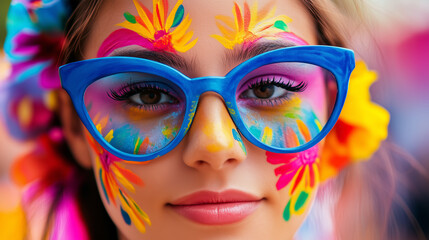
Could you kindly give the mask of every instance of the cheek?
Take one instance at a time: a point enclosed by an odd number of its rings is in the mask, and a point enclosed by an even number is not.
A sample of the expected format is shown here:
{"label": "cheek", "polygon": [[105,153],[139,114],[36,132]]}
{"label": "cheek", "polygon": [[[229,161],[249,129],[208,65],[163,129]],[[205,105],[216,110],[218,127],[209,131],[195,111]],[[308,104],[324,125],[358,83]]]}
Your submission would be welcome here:
{"label": "cheek", "polygon": [[289,221],[292,215],[300,215],[304,213],[311,199],[311,195],[316,188],[319,182],[319,145],[302,152],[293,154],[281,154],[269,152],[266,152],[267,161],[272,164],[277,166],[273,173],[279,177],[276,186],[279,191],[288,186],[289,186],[288,194],[290,198],[285,207],[283,213],[283,217],[285,221]]}
{"label": "cheek", "polygon": [[319,134],[324,124],[324,121],[321,122],[317,114],[309,103],[304,101],[299,98],[294,98],[289,101],[288,106],[284,109],[280,109],[270,112],[252,112],[240,109],[240,113],[246,126],[253,135],[266,145],[282,148],[292,148],[300,146],[312,140],[315,136]]}
{"label": "cheek", "polygon": [[93,151],[93,161],[94,171],[99,184],[99,190],[105,206],[111,217],[118,227],[127,228],[134,226],[139,232],[144,233],[146,232],[146,227],[151,224],[150,218],[146,213],[134,200],[132,196],[135,192],[137,187],[144,187],[144,182],[134,173],[125,167],[124,161],[114,156],[106,151],[100,146],[90,137],[88,137],[88,141]]}

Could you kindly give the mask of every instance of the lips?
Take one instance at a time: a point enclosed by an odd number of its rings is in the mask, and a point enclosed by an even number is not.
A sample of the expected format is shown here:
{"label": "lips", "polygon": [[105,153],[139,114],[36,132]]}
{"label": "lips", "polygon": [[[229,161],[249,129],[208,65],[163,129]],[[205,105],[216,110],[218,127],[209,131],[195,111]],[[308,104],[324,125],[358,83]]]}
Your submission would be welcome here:
{"label": "lips", "polygon": [[167,204],[167,206],[172,208],[178,214],[188,219],[197,223],[209,225],[218,225],[235,223],[240,221],[252,214],[259,206],[263,199],[247,193],[235,190],[230,190],[222,192],[201,191],[186,196]]}

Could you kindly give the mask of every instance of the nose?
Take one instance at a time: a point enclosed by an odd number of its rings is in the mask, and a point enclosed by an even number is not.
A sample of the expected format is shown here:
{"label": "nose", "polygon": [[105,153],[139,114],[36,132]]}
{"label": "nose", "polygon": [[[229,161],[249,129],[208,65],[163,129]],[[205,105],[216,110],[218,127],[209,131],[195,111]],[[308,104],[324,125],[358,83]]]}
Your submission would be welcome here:
{"label": "nose", "polygon": [[243,141],[242,141],[221,97],[215,93],[209,92],[201,95],[198,106],[192,125],[187,134],[186,145],[183,154],[183,159],[186,165],[201,170],[205,169],[220,170],[227,167],[232,167],[241,163],[246,157],[246,150]]}

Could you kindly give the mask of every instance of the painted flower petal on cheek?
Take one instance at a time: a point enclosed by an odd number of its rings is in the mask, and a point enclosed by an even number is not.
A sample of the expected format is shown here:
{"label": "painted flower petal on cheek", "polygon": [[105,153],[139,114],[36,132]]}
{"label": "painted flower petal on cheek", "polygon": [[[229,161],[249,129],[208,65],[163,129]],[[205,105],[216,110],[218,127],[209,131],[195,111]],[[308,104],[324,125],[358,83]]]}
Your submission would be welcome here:
{"label": "painted flower petal on cheek", "polygon": [[303,152],[291,154],[283,154],[268,152],[266,151],[267,161],[272,164],[278,164],[282,165],[275,169],[276,176],[280,176],[276,185],[277,189],[280,190],[289,185],[289,191],[290,199],[284,210],[283,217],[287,222],[293,214],[298,215],[303,214],[309,201],[311,194],[318,184],[319,182],[319,154],[318,145]]}
{"label": "painted flower petal on cheek", "polygon": [[[112,204],[116,207],[119,203],[119,208],[124,221],[128,225],[134,224],[141,233],[145,233],[146,229],[145,224],[152,225],[149,217],[138,205],[129,194],[128,192],[135,193],[135,185],[142,187],[144,186],[144,182],[136,175],[131,171],[123,167],[122,162],[125,162],[123,160],[118,158],[104,150],[101,146],[97,144],[93,138],[88,136],[88,140],[92,148],[97,155],[95,161],[97,172],[102,190],[108,204]],[[109,142],[114,138],[115,134],[113,130],[110,130],[104,138]],[[100,133],[102,129],[102,124],[99,123],[98,126]]]}
{"label": "painted flower petal on cheek", "polygon": [[219,41],[226,49],[233,49],[236,44],[250,44],[262,38],[271,37],[276,37],[279,33],[295,35],[289,32],[288,24],[292,21],[290,18],[284,15],[274,16],[276,8],[273,1],[268,3],[263,8],[259,9],[256,0],[251,7],[245,1],[242,9],[235,1],[233,11],[234,18],[228,16],[220,15],[216,16],[218,29],[221,31],[222,35],[212,35],[212,37]]}

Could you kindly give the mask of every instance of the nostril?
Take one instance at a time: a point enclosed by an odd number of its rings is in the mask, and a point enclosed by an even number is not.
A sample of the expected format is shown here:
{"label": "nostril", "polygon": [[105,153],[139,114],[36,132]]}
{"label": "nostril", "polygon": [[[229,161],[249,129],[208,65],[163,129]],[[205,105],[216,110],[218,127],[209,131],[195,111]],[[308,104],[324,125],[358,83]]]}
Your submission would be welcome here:
{"label": "nostril", "polygon": [[201,166],[205,164],[206,163],[202,160],[198,160],[197,162],[196,160],[196,165],[199,166]]}
{"label": "nostril", "polygon": [[224,163],[227,164],[231,164],[235,162],[235,159],[231,158],[229,159]]}

